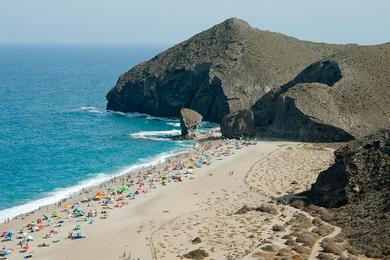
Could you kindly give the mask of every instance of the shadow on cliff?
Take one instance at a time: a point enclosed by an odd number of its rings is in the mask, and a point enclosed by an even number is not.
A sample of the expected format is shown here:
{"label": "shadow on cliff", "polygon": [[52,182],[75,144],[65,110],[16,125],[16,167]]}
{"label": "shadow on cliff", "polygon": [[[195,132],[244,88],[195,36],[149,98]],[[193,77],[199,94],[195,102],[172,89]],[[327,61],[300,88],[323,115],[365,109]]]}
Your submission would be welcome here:
{"label": "shadow on cliff", "polygon": [[305,114],[298,109],[293,98],[283,95],[298,84],[303,83],[320,83],[326,86],[331,87],[343,77],[339,66],[334,60],[326,59],[312,64],[305,69],[291,81],[267,93],[254,104],[251,109],[253,111],[255,124],[258,135],[265,137],[270,136],[285,139],[289,139],[305,141],[323,142],[346,141],[354,139],[352,135],[341,129],[333,125],[327,124]]}

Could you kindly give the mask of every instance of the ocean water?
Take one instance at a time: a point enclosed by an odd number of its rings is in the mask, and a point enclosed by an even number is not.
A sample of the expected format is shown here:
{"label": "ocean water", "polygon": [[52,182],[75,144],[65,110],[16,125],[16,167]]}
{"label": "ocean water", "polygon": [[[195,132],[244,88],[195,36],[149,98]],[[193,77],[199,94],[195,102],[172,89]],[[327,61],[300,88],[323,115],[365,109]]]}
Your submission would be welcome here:
{"label": "ocean water", "polygon": [[19,213],[31,211],[39,205],[51,203],[85,187],[97,184],[112,177],[139,166],[155,163],[169,155],[189,148],[190,143],[170,140],[166,136],[180,133],[178,120],[157,118],[134,113],[127,114],[105,111],[105,94],[115,83],[119,75],[138,63],[154,56],[167,46],[75,45],[0,45],[0,222]]}

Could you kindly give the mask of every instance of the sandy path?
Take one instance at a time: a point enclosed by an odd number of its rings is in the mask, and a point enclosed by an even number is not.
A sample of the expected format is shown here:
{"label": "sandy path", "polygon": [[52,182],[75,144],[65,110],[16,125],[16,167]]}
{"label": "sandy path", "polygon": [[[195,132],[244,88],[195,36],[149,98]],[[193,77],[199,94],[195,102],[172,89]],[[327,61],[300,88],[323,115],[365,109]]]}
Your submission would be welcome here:
{"label": "sandy path", "polygon": [[319,239],[314,245],[310,254],[308,257],[308,260],[313,260],[318,259],[317,257],[322,249],[321,244],[323,240],[327,238],[331,238],[335,237],[342,231],[341,228],[337,227],[338,226],[333,226],[335,229],[332,233]]}

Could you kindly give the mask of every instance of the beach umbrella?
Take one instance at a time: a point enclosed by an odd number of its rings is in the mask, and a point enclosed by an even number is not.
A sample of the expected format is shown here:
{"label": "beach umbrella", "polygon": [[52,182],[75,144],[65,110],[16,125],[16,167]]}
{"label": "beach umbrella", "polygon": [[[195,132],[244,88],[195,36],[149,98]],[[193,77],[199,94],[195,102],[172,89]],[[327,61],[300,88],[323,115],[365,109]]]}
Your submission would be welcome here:
{"label": "beach umbrella", "polygon": [[127,191],[129,187],[127,185],[123,185],[119,187],[119,191],[122,192]]}

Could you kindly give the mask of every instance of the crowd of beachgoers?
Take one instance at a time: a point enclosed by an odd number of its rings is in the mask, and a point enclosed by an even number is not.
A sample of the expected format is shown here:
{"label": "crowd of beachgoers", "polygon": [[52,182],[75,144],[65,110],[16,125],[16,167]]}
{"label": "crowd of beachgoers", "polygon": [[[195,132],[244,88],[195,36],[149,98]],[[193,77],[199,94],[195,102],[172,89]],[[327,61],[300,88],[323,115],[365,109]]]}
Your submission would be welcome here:
{"label": "crowd of beachgoers", "polygon": [[89,235],[82,230],[85,225],[95,225],[110,218],[110,213],[114,210],[118,210],[129,205],[138,197],[146,195],[156,189],[162,189],[167,186],[190,180],[194,174],[193,170],[211,165],[216,160],[220,160],[234,153],[237,149],[256,144],[256,140],[236,140],[226,139],[212,145],[211,142],[198,142],[193,145],[193,150],[183,155],[169,159],[162,164],[119,177],[92,189],[84,191],[73,198],[64,199],[51,207],[43,207],[36,211],[16,217],[19,223],[24,223],[16,230],[0,230],[2,243],[0,254],[4,259],[17,255],[31,259],[37,249],[54,246],[64,239],[86,239]]}

